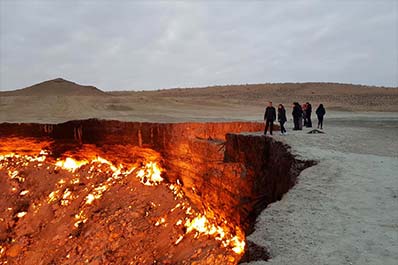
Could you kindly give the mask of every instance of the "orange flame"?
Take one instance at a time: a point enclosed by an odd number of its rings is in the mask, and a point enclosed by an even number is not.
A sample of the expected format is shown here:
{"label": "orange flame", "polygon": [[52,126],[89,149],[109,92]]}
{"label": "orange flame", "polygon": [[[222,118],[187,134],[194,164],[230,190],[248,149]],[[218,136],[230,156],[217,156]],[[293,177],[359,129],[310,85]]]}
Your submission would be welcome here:
{"label": "orange flame", "polygon": [[56,166],[70,171],[73,172],[77,169],[86,164],[88,164],[88,161],[84,160],[80,161],[78,161],[72,158],[68,157],[64,160],[60,160],[55,163]]}
{"label": "orange flame", "polygon": [[197,234],[194,236],[197,237],[201,234],[210,235],[215,236],[215,239],[221,241],[224,247],[230,246],[235,253],[240,254],[244,252],[245,240],[243,235],[238,227],[236,227],[237,235],[231,237],[229,230],[220,226],[214,224],[204,215],[198,214],[195,218],[186,220],[184,225],[187,229],[187,234],[195,230]]}
{"label": "orange flame", "polygon": [[161,170],[157,164],[156,162],[149,162],[142,168],[141,168],[137,174],[137,177],[140,179],[141,183],[147,186],[151,186],[156,185],[163,181],[163,179],[161,176]]}

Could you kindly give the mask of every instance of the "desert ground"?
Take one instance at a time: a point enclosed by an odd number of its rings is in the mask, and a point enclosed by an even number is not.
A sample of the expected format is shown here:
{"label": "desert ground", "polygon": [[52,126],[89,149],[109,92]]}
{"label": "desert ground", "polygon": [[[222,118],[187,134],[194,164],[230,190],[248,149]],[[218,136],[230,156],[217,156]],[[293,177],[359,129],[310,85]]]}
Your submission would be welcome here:
{"label": "desert ground", "polygon": [[[318,164],[303,171],[299,177],[298,183],[281,200],[269,206],[258,218],[255,232],[247,237],[258,244],[269,248],[272,257],[269,262],[251,262],[256,264],[396,264],[398,255],[398,88],[388,88],[326,83],[282,84],[249,85],[133,92],[102,92],[92,87],[82,87],[61,79],[57,79],[23,90],[0,93],[0,122],[26,122],[55,123],[76,119],[93,118],[161,122],[250,120],[261,121],[265,104],[269,101],[286,104],[288,115],[292,101],[311,102],[314,110],[319,103],[324,103],[327,111],[324,127],[324,134],[307,134],[309,129],[292,133],[292,122],[289,116],[287,136],[272,136],[291,146],[292,151],[301,158],[316,160]],[[60,84],[70,89],[52,89]],[[316,126],[316,116],[312,123]]]}
{"label": "desert ground", "polygon": [[304,102],[309,101],[315,108],[319,103],[323,103],[328,111],[371,112],[398,112],[398,88],[370,87],[366,86],[330,83],[308,83],[260,84],[232,86],[220,86],[191,89],[168,89],[152,91],[104,92],[92,86],[82,86],[66,80],[58,78],[38,84],[19,90],[8,92],[0,92],[0,122],[23,122],[56,123],[74,119],[98,118],[128,121],[168,122],[193,121],[262,120],[264,108],[268,101],[272,101],[276,104],[284,103],[289,113],[293,101]]}

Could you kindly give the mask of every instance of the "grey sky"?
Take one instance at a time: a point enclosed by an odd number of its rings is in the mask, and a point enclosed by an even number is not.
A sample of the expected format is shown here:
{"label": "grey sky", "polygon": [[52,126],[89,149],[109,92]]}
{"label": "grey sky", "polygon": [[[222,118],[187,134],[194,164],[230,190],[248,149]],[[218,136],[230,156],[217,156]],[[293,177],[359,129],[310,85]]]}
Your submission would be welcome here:
{"label": "grey sky", "polygon": [[313,0],[293,1],[140,1],[30,1],[0,0],[0,90],[16,89],[49,79],[60,77],[80,83],[94,85],[104,90],[150,89],[248,83],[322,81],[392,86],[398,86],[398,0],[317,1]]}

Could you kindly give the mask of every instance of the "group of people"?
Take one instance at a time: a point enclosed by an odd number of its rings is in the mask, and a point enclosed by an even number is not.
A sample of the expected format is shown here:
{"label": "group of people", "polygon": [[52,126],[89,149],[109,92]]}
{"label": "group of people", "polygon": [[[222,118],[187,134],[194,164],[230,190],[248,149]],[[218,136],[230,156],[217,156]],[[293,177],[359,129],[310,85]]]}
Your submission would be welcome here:
{"label": "group of people", "polygon": [[[280,134],[286,136],[287,132],[284,125],[287,122],[286,111],[283,105],[279,104],[277,113],[271,102],[269,102],[264,115],[265,127],[264,134],[266,135],[269,127],[270,134],[273,135],[273,123],[277,118],[280,125]],[[292,114],[293,118],[294,126],[293,130],[302,130],[303,126],[310,128],[312,127],[312,122],[311,118],[312,110],[312,105],[308,102],[302,105],[295,101],[292,106],[293,109]],[[318,119],[318,128],[323,129],[323,121],[326,111],[323,105],[324,104],[320,104],[316,110],[316,114]]]}

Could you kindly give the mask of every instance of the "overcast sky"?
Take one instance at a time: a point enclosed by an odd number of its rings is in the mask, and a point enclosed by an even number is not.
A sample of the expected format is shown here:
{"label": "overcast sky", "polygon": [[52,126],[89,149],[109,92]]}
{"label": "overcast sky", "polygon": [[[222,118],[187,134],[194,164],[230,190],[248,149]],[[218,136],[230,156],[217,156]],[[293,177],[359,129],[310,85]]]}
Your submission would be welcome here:
{"label": "overcast sky", "polygon": [[85,1],[30,1],[0,0],[0,90],[16,89],[46,80],[61,77],[78,83],[94,85],[104,90],[157,89],[161,88],[253,83],[323,81],[392,86],[398,86],[398,0],[361,0],[345,1],[341,0],[319,1],[314,0],[292,1],[104,1],[97,0]]}

